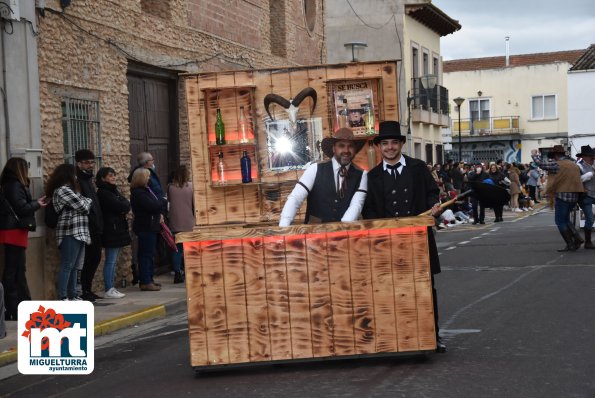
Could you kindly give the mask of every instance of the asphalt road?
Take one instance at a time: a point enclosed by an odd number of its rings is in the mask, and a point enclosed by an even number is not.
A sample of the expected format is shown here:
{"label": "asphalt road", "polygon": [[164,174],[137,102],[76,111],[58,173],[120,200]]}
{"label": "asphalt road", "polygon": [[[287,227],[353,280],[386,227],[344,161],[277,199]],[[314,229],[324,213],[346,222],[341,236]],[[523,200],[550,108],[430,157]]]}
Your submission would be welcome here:
{"label": "asphalt road", "polygon": [[184,314],[121,332],[97,343],[95,371],[91,376],[16,376],[0,381],[0,395],[20,397],[167,397],[172,396],[229,397],[496,397],[595,397],[595,251],[580,250],[573,253],[557,253],[562,241],[553,224],[553,213],[545,211],[503,223],[460,227],[438,232],[438,243],[443,272],[436,277],[439,299],[440,325],[448,346],[448,353],[423,356],[324,362],[240,369],[195,376],[189,365],[188,338]]}

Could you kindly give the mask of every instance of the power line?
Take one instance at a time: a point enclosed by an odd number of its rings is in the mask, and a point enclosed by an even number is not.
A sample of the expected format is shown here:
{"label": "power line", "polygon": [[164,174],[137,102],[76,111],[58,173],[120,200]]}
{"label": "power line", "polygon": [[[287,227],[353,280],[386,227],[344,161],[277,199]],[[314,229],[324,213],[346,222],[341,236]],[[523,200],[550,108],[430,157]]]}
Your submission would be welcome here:
{"label": "power line", "polygon": [[[84,28],[79,24],[64,13],[65,12],[58,11],[48,8],[46,10],[63,18],[67,22],[86,34],[94,38],[107,44],[123,54],[128,58],[135,61],[147,64],[151,64],[152,63],[140,59],[136,56],[121,46],[121,45],[110,38],[106,39]],[[240,61],[246,64],[251,69],[255,69],[249,60],[243,55],[233,57],[217,52],[212,55],[200,60],[191,60],[179,63],[164,64],[154,65],[157,66],[167,68],[172,68],[185,66],[193,64],[199,66],[204,63],[217,58],[230,62],[236,63],[241,65]]]}

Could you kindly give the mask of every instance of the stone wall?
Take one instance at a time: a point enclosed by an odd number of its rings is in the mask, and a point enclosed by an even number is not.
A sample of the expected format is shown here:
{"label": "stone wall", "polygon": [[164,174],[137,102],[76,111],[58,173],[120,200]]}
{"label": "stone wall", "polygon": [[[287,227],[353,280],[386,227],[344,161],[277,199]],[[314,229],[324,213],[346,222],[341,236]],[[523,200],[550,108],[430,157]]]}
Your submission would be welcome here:
{"label": "stone wall", "polygon": [[[271,11],[278,0],[131,0],[125,1],[105,0],[72,1],[70,6],[62,11],[58,0],[46,0],[45,16],[39,16],[38,52],[40,83],[42,145],[44,150],[44,175],[46,179],[54,168],[64,161],[61,100],[65,97],[98,101],[100,110],[102,163],[117,170],[120,190],[126,195],[130,193],[126,179],[130,163],[128,121],[128,99],[127,78],[128,62],[132,61],[171,71],[194,72],[258,68],[324,63],[323,0],[317,0],[317,18],[314,30],[310,32],[306,29],[302,0],[285,0],[284,13],[272,19],[283,18],[285,47],[284,57],[271,53],[272,35],[278,40],[278,32],[271,32]],[[46,236],[44,292],[46,298],[54,298],[59,257],[53,234],[50,230]],[[184,92],[180,84],[178,92],[180,162],[189,164],[187,117]],[[130,272],[131,253],[128,247],[120,256],[117,281]],[[102,290],[101,265],[94,281],[97,292]]]}

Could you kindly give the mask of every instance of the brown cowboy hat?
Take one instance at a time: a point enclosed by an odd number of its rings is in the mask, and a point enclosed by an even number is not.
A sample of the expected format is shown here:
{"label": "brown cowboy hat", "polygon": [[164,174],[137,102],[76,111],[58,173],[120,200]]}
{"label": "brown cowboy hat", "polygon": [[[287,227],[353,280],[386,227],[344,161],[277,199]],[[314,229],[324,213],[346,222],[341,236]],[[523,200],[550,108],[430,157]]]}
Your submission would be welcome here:
{"label": "brown cowboy hat", "polygon": [[351,129],[347,128],[340,128],[330,137],[326,137],[322,140],[321,145],[321,149],[324,154],[329,158],[333,158],[333,148],[334,144],[338,141],[343,140],[353,141],[355,146],[356,154],[361,150],[366,142],[365,140],[358,140],[354,135]]}
{"label": "brown cowboy hat", "polygon": [[581,157],[585,156],[590,157],[595,157],[595,150],[589,145],[585,145],[587,146],[581,146],[581,150],[579,154],[578,152],[576,155],[576,157]]}
{"label": "brown cowboy hat", "polygon": [[554,147],[548,152],[552,154],[557,153],[562,154],[566,154],[566,149],[561,145],[554,145]]}
{"label": "brown cowboy hat", "polygon": [[378,145],[381,140],[388,139],[397,139],[403,142],[407,141],[406,140],[406,136],[401,135],[400,128],[400,124],[396,121],[384,121],[379,124],[379,134],[374,139],[374,144]]}

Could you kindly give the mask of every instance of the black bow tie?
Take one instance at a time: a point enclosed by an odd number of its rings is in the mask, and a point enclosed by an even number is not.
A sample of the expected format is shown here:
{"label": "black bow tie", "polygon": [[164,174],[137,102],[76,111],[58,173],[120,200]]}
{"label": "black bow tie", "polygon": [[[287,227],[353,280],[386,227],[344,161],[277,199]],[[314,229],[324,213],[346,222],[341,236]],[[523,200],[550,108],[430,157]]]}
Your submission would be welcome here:
{"label": "black bow tie", "polygon": [[386,164],[387,170],[396,181],[397,177],[401,174],[398,172],[398,168],[402,165],[400,164],[402,163],[398,162],[394,165]]}

